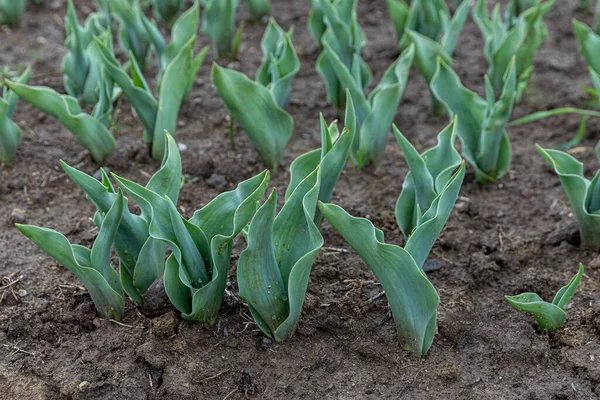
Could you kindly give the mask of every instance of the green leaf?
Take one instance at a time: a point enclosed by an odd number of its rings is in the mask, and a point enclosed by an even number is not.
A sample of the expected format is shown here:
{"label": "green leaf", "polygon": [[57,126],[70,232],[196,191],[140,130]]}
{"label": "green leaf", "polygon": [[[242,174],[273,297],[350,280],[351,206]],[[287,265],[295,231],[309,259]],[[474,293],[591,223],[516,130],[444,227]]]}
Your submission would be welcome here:
{"label": "green leaf", "polygon": [[217,57],[230,56],[232,52],[232,46],[235,28],[235,17],[237,8],[240,0],[204,0],[205,8],[202,19],[202,32],[206,34],[211,40],[215,44],[215,48]]}
{"label": "green leaf", "polygon": [[277,198],[275,191],[258,211],[253,220],[248,233],[248,247],[241,254],[238,263],[238,282],[240,289],[240,296],[246,300],[257,323],[264,333],[280,342],[290,337],[296,330],[308,284],[311,268],[315,258],[323,243],[323,239],[313,220],[315,213],[320,187],[320,168],[317,168],[298,185],[286,202],[279,214],[275,217],[276,202]]}
{"label": "green leaf", "polygon": [[120,191],[113,206],[109,211],[91,251],[86,248],[76,245],[72,246],[63,235],[50,229],[37,227],[29,225],[16,225],[19,230],[46,253],[68,269],[81,280],[88,291],[100,316],[104,318],[112,318],[119,321],[122,317],[124,306],[124,300],[118,274],[110,265],[110,248],[117,229],[123,208],[123,197]]}
{"label": "green leaf", "polygon": [[18,26],[21,24],[22,18],[25,12],[25,0],[0,0],[0,24],[4,24],[12,26]]}
{"label": "green leaf", "polygon": [[258,20],[262,18],[270,13],[271,6],[269,0],[246,0],[248,6],[249,12],[251,19]]}
{"label": "green leaf", "polygon": [[600,214],[595,206],[600,204],[600,194],[598,194],[598,173],[592,182],[583,176],[583,164],[570,155],[558,150],[544,149],[537,145],[537,149],[548,164],[552,167],[559,177],[573,210],[579,225],[583,245],[593,250],[600,250]]}
{"label": "green leaf", "polygon": [[[184,0],[152,0],[153,6],[153,13],[156,18],[161,21],[167,24],[167,25],[171,25],[179,13],[184,3]],[[197,3],[194,3],[193,7],[197,7]],[[196,19],[199,20],[199,15],[197,15]]]}
{"label": "green leaf", "polygon": [[417,357],[425,355],[432,344],[436,328],[437,309],[439,302],[439,297],[435,289],[408,251],[398,246],[382,243],[383,235],[366,219],[352,217],[341,208],[335,205],[319,203],[319,208],[327,220],[337,230],[370,268],[381,283],[387,297],[398,332],[410,353]]}
{"label": "green leaf", "polygon": [[118,34],[120,46],[128,53],[132,52],[136,60],[141,66],[144,66],[151,52],[151,39],[146,28],[148,24],[143,20],[147,19],[142,10],[140,5],[139,0],[128,0],[126,1],[115,1],[111,2],[112,7],[111,9],[118,20],[120,28]]}
{"label": "green leaf", "polygon": [[584,270],[583,265],[579,263],[579,268],[578,272],[571,280],[568,285],[562,287],[556,295],[552,303],[546,302],[538,295],[534,293],[525,293],[514,296],[505,296],[506,299],[515,309],[532,314],[536,321],[540,330],[555,330],[560,328],[564,323],[566,319],[566,312],[564,311],[575,292],[581,280]]}
{"label": "green leaf", "polygon": [[70,96],[58,94],[56,91],[46,87],[34,87],[6,80],[5,83],[19,97],[41,111],[50,115],[58,119],[76,138],[90,153],[93,159],[98,163],[102,163],[109,154],[114,150],[115,144],[114,138],[102,123],[91,116],[83,112],[77,103],[76,99]]}
{"label": "green leaf", "polygon": [[292,117],[278,106],[271,92],[265,87],[258,83],[252,81],[241,73],[213,64],[211,75],[214,87],[233,117],[247,134],[252,143],[270,169],[276,170],[281,160],[286,146],[291,136],[294,125]]}
{"label": "green leaf", "polygon": [[[19,126],[11,120],[13,114],[19,97],[10,90],[4,90],[4,97],[0,97],[0,163],[11,165],[14,158],[21,139],[21,130]],[[31,69],[29,66],[15,81],[18,83],[26,83],[31,75]]]}

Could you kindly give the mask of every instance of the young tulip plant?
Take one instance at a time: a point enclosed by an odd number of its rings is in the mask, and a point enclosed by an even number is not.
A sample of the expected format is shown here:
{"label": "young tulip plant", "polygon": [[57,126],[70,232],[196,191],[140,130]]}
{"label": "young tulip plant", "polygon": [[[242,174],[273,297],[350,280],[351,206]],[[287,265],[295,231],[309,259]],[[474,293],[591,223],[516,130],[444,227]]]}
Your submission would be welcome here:
{"label": "young tulip plant", "polygon": [[183,6],[184,0],[152,0],[153,14],[157,20],[161,21],[170,26],[175,21]]}
{"label": "young tulip plant", "polygon": [[428,1],[426,0],[414,0],[406,2],[405,0],[387,0],[387,4],[390,17],[394,25],[399,43],[401,48],[405,48],[409,43],[408,38],[404,35],[410,30],[439,43],[442,41],[447,43],[443,47],[451,50],[447,54],[451,56],[458,38],[468,15],[469,8],[468,1],[462,1],[455,12],[454,16],[450,17],[450,11],[445,1],[441,0]]}
{"label": "young tulip plant", "polygon": [[0,0],[0,24],[12,26],[19,26],[25,11],[25,0]]}
{"label": "young tulip plant", "polygon": [[544,3],[537,1],[534,6],[526,9],[517,16],[511,17],[510,6],[506,21],[502,21],[500,13],[500,4],[495,5],[490,19],[487,8],[487,0],[478,0],[473,12],[473,18],[481,31],[485,42],[484,52],[489,64],[488,74],[492,87],[496,92],[500,92],[504,85],[504,75],[512,59],[516,57],[517,79],[517,100],[521,98],[533,69],[533,60],[539,48],[549,33],[543,20],[544,16],[549,12],[554,4],[554,0],[550,0]]}
{"label": "young tulip plant", "polygon": [[457,132],[462,145],[463,157],[474,167],[476,179],[483,184],[493,182],[505,175],[509,169],[511,161],[511,148],[506,129],[507,123],[512,113],[513,107],[517,97],[517,75],[515,58],[513,57],[505,72],[504,84],[501,95],[497,101],[489,76],[485,75],[486,100],[482,99],[475,93],[463,86],[458,75],[442,60],[438,58],[437,70],[431,82],[431,91],[446,108],[451,117],[457,116]]}
{"label": "young tulip plant", "polygon": [[576,38],[579,45],[579,51],[586,60],[593,85],[595,98],[598,102],[598,95],[600,92],[600,54],[598,53],[600,50],[600,8],[599,10],[593,27],[588,26],[580,21],[574,20],[572,22]]}
{"label": "young tulip plant", "polygon": [[[122,217],[115,236],[114,248],[120,259],[119,267],[120,281],[125,292],[137,305],[142,306],[143,302],[143,296],[154,282],[163,277],[166,248],[164,243],[151,237],[149,233],[149,227],[152,222],[152,215],[143,211],[141,215],[132,214],[125,205],[123,209]],[[171,135],[167,133],[165,137],[166,143],[166,150],[161,167],[151,178],[147,184],[145,189],[162,196],[167,197],[175,204],[178,200],[179,194],[182,183],[182,171],[181,160],[177,144]],[[115,190],[107,174],[102,170],[102,182],[62,162],[62,167],[70,179],[86,193],[87,199],[93,203],[97,210],[94,219],[95,225],[100,226],[102,222],[102,216],[109,210],[117,195]]]}
{"label": "young tulip plant", "polygon": [[202,32],[206,34],[214,44],[217,57],[228,57],[236,60],[239,47],[241,41],[242,27],[235,31],[235,21],[236,11],[239,4],[240,0],[200,0],[200,3],[204,6],[204,10],[202,18]]}
{"label": "young tulip plant", "polygon": [[54,117],[72,133],[75,137],[89,152],[95,162],[100,163],[104,162],[105,158],[113,152],[115,145],[115,140],[107,127],[109,110],[113,107],[105,84],[100,87],[102,101],[96,106],[92,115],[85,113],[81,108],[76,98],[68,95],[62,95],[48,87],[31,86],[18,82],[13,82],[6,80],[5,84],[20,98],[43,112]]}
{"label": "young tulip plant", "polygon": [[563,325],[566,320],[566,309],[580,282],[584,272],[584,267],[580,263],[578,272],[570,281],[567,285],[561,288],[555,296],[552,302],[546,302],[537,293],[524,293],[514,296],[505,296],[508,303],[516,309],[530,314],[534,317],[538,325],[539,331],[546,331],[557,330]]}
{"label": "young tulip plant", "polygon": [[62,63],[62,69],[64,76],[64,85],[67,92],[70,96],[77,98],[82,106],[96,105],[100,98],[100,89],[104,83],[101,74],[101,60],[94,37],[98,37],[112,50],[112,36],[109,28],[105,29],[102,24],[102,14],[94,13],[89,15],[84,26],[79,25],[75,8],[72,0],[69,0],[67,13],[65,20],[66,39],[65,47],[69,50]]}
{"label": "young tulip plant", "polygon": [[[328,201],[348,157],[356,127],[346,126],[339,137],[335,124],[328,126],[321,114],[321,128],[322,148],[299,156],[291,165],[291,180],[286,193],[284,206],[276,216],[277,193],[274,189],[267,201],[258,209],[246,235],[248,246],[240,255],[237,267],[237,274],[240,296],[247,301],[252,315],[262,332],[280,343],[293,335],[297,327],[308,284],[313,262],[324,242],[318,227],[322,217],[317,213],[317,201]],[[348,98],[347,121],[355,121],[352,99]]]}
{"label": "young tulip plant", "polygon": [[254,20],[259,20],[266,16],[270,13],[271,7],[270,0],[246,0],[249,11],[250,18]]}
{"label": "young tulip plant", "polygon": [[286,33],[278,26],[272,17],[261,42],[264,59],[256,74],[256,81],[252,81],[242,73],[213,64],[211,76],[214,87],[231,114],[233,120],[237,122],[247,134],[251,142],[270,169],[277,170],[285,149],[293,131],[294,124],[293,119],[285,110],[289,101],[292,80],[300,68],[300,63],[292,43],[292,29]]}
{"label": "young tulip plant", "polygon": [[[11,119],[16,107],[18,96],[14,93],[6,86],[4,85],[0,99],[0,162],[11,166],[21,139],[21,128]],[[17,83],[27,83],[31,73],[31,68],[27,68],[20,76],[14,78]]]}
{"label": "young tulip plant", "polygon": [[165,290],[170,301],[181,313],[184,319],[214,324],[224,295],[230,261],[233,240],[249,222],[256,212],[257,204],[266,191],[269,179],[269,172],[265,171],[239,184],[237,189],[219,195],[187,220],[179,214],[174,203],[170,197],[164,196],[130,181],[115,176],[120,187],[136,201],[144,214],[150,216],[149,233],[152,238],[165,244],[172,250],[165,264],[164,283]]}
{"label": "young tulip plant", "polygon": [[[431,61],[441,57],[447,65],[451,65],[453,52],[469,12],[469,2],[466,0],[460,4],[451,20],[446,8],[439,12],[443,19],[443,31],[432,38],[416,30],[409,28],[403,29],[404,34],[402,42],[407,45],[414,42],[415,50],[415,57],[414,62],[416,67],[429,85],[436,70],[436,64]],[[430,93],[432,113],[437,116],[441,115],[445,112],[445,108],[436,98],[433,94]],[[414,1],[411,5],[411,14],[413,11],[413,5],[422,3],[422,1]],[[423,10],[425,6],[421,5],[415,10]],[[396,0],[389,0],[388,4],[392,3]],[[417,17],[411,17],[408,19],[412,20]],[[403,3],[401,0],[397,3]]]}
{"label": "young tulip plant", "polygon": [[194,25],[187,22],[199,11],[196,5],[182,15],[174,25],[171,43],[161,51],[161,63],[166,64],[160,77],[160,82],[158,90],[158,98],[155,98],[145,80],[135,57],[130,57],[130,76],[124,71],[111,50],[105,45],[97,41],[101,51],[105,76],[121,88],[124,94],[131,103],[144,127],[144,140],[151,144],[151,154],[156,161],[163,158],[165,141],[164,136],[165,130],[175,135],[179,110],[193,84],[197,73],[206,55],[207,49],[203,49],[196,57],[193,53],[196,37]]}
{"label": "young tulip plant", "polygon": [[422,269],[425,261],[444,226],[455,204],[465,173],[464,163],[454,148],[454,140],[457,128],[455,122],[440,133],[437,146],[420,155],[396,129],[396,136],[406,156],[410,171],[406,178],[396,209],[397,221],[407,238],[405,248],[384,243],[384,234],[368,220],[351,216],[340,207],[332,204],[319,203],[319,209],[330,224],[338,231],[369,267],[381,283],[387,297],[399,335],[407,350],[416,357],[424,356],[432,344],[436,330],[437,311],[439,296]]}
{"label": "young tulip plant", "polygon": [[112,13],[119,22],[119,28],[118,37],[120,46],[126,52],[132,54],[138,64],[143,68],[148,60],[152,52],[152,46],[151,35],[148,31],[148,26],[153,26],[144,14],[139,0],[115,0],[110,3]]}
{"label": "young tulip plant", "polygon": [[585,178],[583,174],[583,164],[567,153],[558,150],[544,149],[538,145],[537,148],[541,155],[554,170],[558,176],[566,193],[580,227],[581,239],[583,246],[595,251],[600,251],[600,171],[599,169],[591,181]]}
{"label": "young tulip plant", "polygon": [[124,300],[123,289],[117,272],[110,264],[110,251],[119,227],[123,210],[127,208],[127,200],[119,189],[109,209],[102,217],[102,221],[98,235],[91,249],[78,245],[72,245],[65,236],[58,232],[50,229],[27,225],[15,224],[19,231],[27,237],[45,252],[73,273],[83,284],[88,291],[100,317],[121,321],[124,309]]}
{"label": "young tulip plant", "polygon": [[316,69],[323,78],[326,88],[328,102],[335,108],[339,115],[343,116],[345,108],[345,92],[348,85],[340,81],[338,69],[342,66],[346,74],[350,74],[355,84],[362,92],[371,80],[371,72],[368,66],[361,57],[361,49],[366,45],[366,38],[357,21],[356,6],[357,0],[313,0],[313,7],[309,21],[309,27],[313,36],[324,50],[317,60]]}

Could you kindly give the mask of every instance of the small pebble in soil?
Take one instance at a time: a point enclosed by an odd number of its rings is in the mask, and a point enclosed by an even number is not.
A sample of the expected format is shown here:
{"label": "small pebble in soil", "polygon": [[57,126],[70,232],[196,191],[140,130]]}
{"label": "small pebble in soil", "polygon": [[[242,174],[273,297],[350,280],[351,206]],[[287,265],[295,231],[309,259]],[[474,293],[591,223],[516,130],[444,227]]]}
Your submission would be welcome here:
{"label": "small pebble in soil", "polygon": [[266,337],[262,338],[261,347],[265,349],[269,349],[272,347],[273,343],[274,342],[270,339]]}
{"label": "small pebble in soil", "polygon": [[224,176],[219,174],[213,173],[207,180],[206,182],[209,186],[219,190],[223,190],[227,188],[229,184],[228,182]]}
{"label": "small pebble in soil", "polygon": [[188,148],[189,147],[185,144],[180,142],[177,142],[178,148],[180,152],[186,151]]}
{"label": "small pebble in soil", "polygon": [[425,272],[429,272],[436,271],[441,269],[441,263],[439,260],[435,259],[429,259],[427,260],[426,260],[423,266],[423,271]]}
{"label": "small pebble in soil", "polygon": [[10,217],[10,221],[13,223],[17,223],[22,224],[26,222],[26,214],[25,210],[18,208],[14,208],[11,213]]}
{"label": "small pebble in soil", "polygon": [[90,383],[87,381],[82,381],[78,386],[79,391],[83,392],[89,387]]}

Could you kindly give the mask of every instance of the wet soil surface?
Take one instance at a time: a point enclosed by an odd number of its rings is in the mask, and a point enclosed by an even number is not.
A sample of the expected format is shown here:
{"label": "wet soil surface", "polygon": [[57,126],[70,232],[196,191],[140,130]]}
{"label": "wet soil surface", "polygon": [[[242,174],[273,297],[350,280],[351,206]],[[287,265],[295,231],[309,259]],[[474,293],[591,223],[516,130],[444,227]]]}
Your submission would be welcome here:
{"label": "wet soil surface", "polygon": [[[595,399],[600,397],[600,258],[579,248],[574,216],[558,179],[535,150],[535,142],[548,147],[570,140],[580,120],[573,116],[556,117],[536,124],[509,128],[514,155],[511,173],[495,185],[480,186],[468,172],[457,204],[430,257],[441,265],[428,275],[441,295],[438,332],[429,354],[422,360],[411,359],[400,347],[387,303],[373,274],[327,222],[322,226],[325,244],[314,265],[303,312],[296,335],[284,344],[274,344],[259,332],[237,290],[234,265],[245,243],[236,241],[230,273],[230,284],[215,327],[183,322],[173,309],[153,319],[145,316],[129,301],[122,325],[98,319],[90,299],[76,278],[16,231],[14,221],[50,227],[64,233],[72,242],[90,245],[98,232],[91,219],[94,208],[57,165],[59,158],[92,175],[99,168],[70,134],[53,119],[21,102],[14,118],[23,129],[23,140],[13,167],[0,169],[0,275],[5,278],[0,293],[0,399],[144,399],[151,398],[190,399],[399,399]],[[227,135],[227,111],[210,85],[209,70],[213,58],[209,56],[181,113],[176,140],[188,147],[182,154],[186,181],[178,204],[186,217],[221,193],[265,168],[242,131],[236,129],[236,151],[232,150]],[[580,104],[585,97],[581,87],[590,84],[585,62],[578,54],[570,19],[592,20],[571,2],[558,2],[547,18],[550,34],[536,58],[534,75],[522,103],[516,107],[515,118],[541,109]],[[306,30],[307,0],[274,0],[272,13],[285,29],[295,25],[294,42],[303,66],[294,83],[289,110],[295,120],[295,131],[287,149],[283,167],[272,176],[271,186],[283,191],[289,179],[288,165],[298,155],[319,146],[319,111],[331,122],[336,115],[326,102],[324,84],[314,68],[319,51]],[[0,29],[0,65],[32,64],[36,78],[31,82],[63,90],[59,64],[65,52],[63,19],[67,1],[56,0],[39,7],[29,4],[22,30]],[[403,244],[392,212],[408,167],[391,135],[382,168],[357,170],[347,166],[331,199],[354,215],[368,218],[385,231],[388,242]],[[533,290],[547,300],[576,273],[578,262],[586,264],[586,274],[573,300],[564,329],[550,334],[539,334],[531,317],[513,310],[502,297]],[[142,141],[142,129],[126,100],[118,116],[117,149],[104,165],[115,173],[144,184],[157,168]],[[427,87],[417,71],[412,71],[395,123],[421,152],[432,146],[448,119],[430,117]],[[360,0],[358,17],[369,41],[363,56],[374,72],[375,82],[398,55],[395,35],[383,0]],[[454,66],[465,85],[482,94],[486,64],[481,36],[473,21],[468,21],[457,47]],[[246,23],[239,60],[229,65],[252,76],[261,60],[260,41],[265,24]],[[590,119],[588,136],[573,153],[585,163],[588,177],[598,168],[592,147],[600,138],[600,122]],[[93,10],[93,1],[76,0],[80,19]],[[245,20],[247,11],[241,6],[239,18]],[[198,48],[208,43],[201,35]]]}

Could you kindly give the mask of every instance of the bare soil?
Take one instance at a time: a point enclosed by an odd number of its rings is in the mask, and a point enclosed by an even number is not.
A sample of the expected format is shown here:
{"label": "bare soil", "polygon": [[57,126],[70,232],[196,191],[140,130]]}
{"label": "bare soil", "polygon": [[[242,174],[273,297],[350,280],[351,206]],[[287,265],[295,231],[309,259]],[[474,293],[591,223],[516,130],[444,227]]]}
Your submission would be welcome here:
{"label": "bare soil", "polygon": [[[410,359],[400,347],[385,297],[369,269],[328,224],[322,225],[326,246],[316,259],[297,335],[283,344],[274,344],[259,332],[237,292],[234,265],[244,245],[241,240],[235,245],[227,294],[215,328],[181,321],[174,309],[155,318],[146,317],[129,301],[122,325],[98,319],[90,299],[74,276],[44,254],[13,227],[15,220],[53,228],[64,233],[72,242],[90,245],[98,232],[91,220],[94,208],[57,165],[60,158],[92,175],[99,168],[70,134],[54,120],[21,101],[15,119],[23,129],[23,140],[13,167],[0,169],[0,275],[19,282],[0,288],[0,399],[188,399],[444,399],[600,399],[600,257],[579,248],[575,219],[558,179],[535,150],[534,143],[549,147],[570,140],[580,120],[570,115],[508,130],[515,154],[511,173],[495,185],[480,186],[469,171],[456,206],[431,256],[442,267],[428,275],[441,295],[438,332],[429,354],[422,360]],[[176,140],[188,146],[182,154],[186,179],[179,206],[187,217],[220,193],[265,168],[242,131],[236,130],[236,151],[232,150],[227,137],[227,111],[209,83],[210,56],[199,74],[194,90],[181,112]],[[590,84],[585,62],[578,54],[570,20],[575,17],[590,23],[592,17],[576,9],[576,1],[558,2],[547,18],[550,33],[535,61],[535,73],[522,103],[516,107],[515,118],[542,109],[581,104],[584,94],[580,87]],[[306,30],[308,0],[273,0],[273,15],[285,29],[295,25],[294,42],[303,66],[295,81],[289,110],[295,120],[295,131],[284,157],[284,166],[272,176],[271,186],[284,190],[290,177],[287,168],[295,157],[319,146],[319,111],[331,122],[336,115],[326,102],[324,84],[314,68],[319,51]],[[0,29],[0,65],[33,64],[35,78],[32,82],[62,90],[62,77],[58,73],[64,50],[65,0],[56,0],[39,7],[30,4],[21,30]],[[388,242],[404,242],[394,220],[393,208],[408,168],[391,135],[381,169],[345,170],[331,199],[352,214],[367,217],[385,231]],[[564,329],[550,334],[539,334],[531,317],[511,309],[503,296],[534,290],[547,300],[576,273],[578,261],[586,264],[586,274],[573,300]],[[125,100],[118,117],[117,149],[105,164],[111,171],[144,184],[157,168],[142,141],[142,129]],[[448,119],[430,117],[428,92],[421,76],[413,70],[395,122],[420,151],[430,148]],[[363,55],[377,79],[398,55],[394,32],[383,0],[360,0],[359,19],[369,41]],[[473,21],[468,21],[457,47],[454,66],[466,85],[482,94],[486,64],[481,36]],[[265,24],[246,23],[239,60],[229,65],[252,76],[261,60],[259,44]],[[600,122],[590,119],[588,136],[573,154],[585,163],[588,177],[598,168],[592,147],[600,138]],[[80,19],[93,10],[92,0],[76,0]],[[246,19],[246,10],[241,6],[240,19]],[[198,48],[208,43],[201,35]]]}

